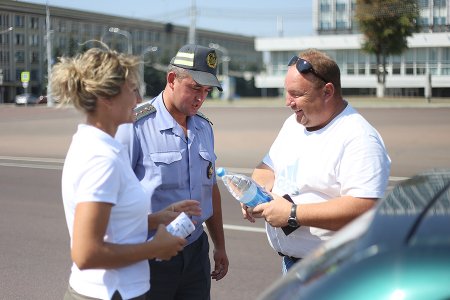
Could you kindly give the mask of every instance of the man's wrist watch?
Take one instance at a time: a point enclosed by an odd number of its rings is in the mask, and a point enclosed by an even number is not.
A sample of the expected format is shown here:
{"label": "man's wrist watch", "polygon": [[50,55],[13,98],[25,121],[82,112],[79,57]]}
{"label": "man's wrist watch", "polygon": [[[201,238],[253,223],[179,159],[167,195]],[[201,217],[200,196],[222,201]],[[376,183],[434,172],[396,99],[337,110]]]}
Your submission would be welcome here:
{"label": "man's wrist watch", "polygon": [[297,219],[296,214],[297,206],[294,202],[293,205],[292,204],[290,215],[288,219],[288,225],[292,227],[299,227],[300,225]]}

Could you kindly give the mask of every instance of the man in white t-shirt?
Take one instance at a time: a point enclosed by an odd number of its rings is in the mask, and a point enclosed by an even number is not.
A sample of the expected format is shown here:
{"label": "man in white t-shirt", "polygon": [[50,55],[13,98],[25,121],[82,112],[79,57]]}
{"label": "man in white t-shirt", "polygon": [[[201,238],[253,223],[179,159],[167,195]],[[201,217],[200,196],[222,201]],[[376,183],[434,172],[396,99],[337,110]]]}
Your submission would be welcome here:
{"label": "man in white t-shirt", "polygon": [[342,98],[339,66],[324,53],[311,49],[291,58],[285,80],[286,104],[295,112],[285,122],[268,153],[254,171],[252,177],[261,185],[273,193],[274,200],[251,209],[243,205],[244,216],[253,223],[257,217],[263,217],[266,221],[266,229],[270,245],[283,259],[283,274],[287,271],[294,263],[308,254],[323,241],[329,239],[334,232],[374,206],[376,200],[383,196],[387,187],[390,170],[390,160],[381,137],[375,129],[353,108]]}

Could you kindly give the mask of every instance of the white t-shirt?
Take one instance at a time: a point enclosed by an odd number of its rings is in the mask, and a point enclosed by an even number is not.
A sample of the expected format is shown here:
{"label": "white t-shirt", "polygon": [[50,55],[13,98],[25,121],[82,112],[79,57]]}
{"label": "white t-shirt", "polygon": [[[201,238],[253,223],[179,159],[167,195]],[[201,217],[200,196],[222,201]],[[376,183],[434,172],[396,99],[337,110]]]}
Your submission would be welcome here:
{"label": "white t-shirt", "polygon": [[[65,161],[62,178],[62,191],[65,214],[72,246],[73,228],[75,208],[78,203],[88,201],[109,203],[113,204],[109,221],[104,238],[105,242],[124,244],[142,243],[146,241],[148,230],[149,199],[146,195],[130,166],[126,150],[121,144],[104,132],[92,126],[84,125],[79,125],[77,132],[74,136]],[[117,289],[125,300],[144,294],[150,287],[149,282],[150,276],[148,262],[142,261],[122,268],[79,270],[75,263],[73,263],[69,282],[71,287],[80,294],[101,299],[110,299]]]}
{"label": "white t-shirt", "polygon": [[[390,161],[381,137],[375,129],[358,113],[348,104],[345,109],[335,119],[322,129],[308,133],[305,127],[297,122],[295,114],[287,119],[270,149],[263,162],[274,170],[275,178],[273,193],[280,195],[289,194],[296,204],[315,203],[325,202],[330,199],[346,195],[367,198],[379,198],[383,196],[387,187],[390,170]],[[323,241],[329,239],[334,232],[313,227],[302,226],[287,236],[283,232],[280,228],[275,228],[266,223],[266,228],[269,241],[273,249],[286,255],[301,258],[307,255]]]}

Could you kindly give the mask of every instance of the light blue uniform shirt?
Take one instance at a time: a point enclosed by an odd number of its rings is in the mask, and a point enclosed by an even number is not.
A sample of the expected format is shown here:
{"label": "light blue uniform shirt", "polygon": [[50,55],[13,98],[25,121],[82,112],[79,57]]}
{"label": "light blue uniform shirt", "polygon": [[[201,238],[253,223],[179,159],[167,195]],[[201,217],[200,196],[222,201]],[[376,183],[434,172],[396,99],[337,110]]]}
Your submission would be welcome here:
{"label": "light blue uniform shirt", "polygon": [[120,126],[115,138],[128,147],[132,167],[136,175],[151,198],[151,211],[156,212],[161,210],[173,203],[181,200],[192,199],[199,201],[201,205],[202,213],[201,217],[192,217],[196,222],[196,229],[187,239],[189,244],[196,240],[203,232],[202,223],[212,216],[213,212],[212,203],[212,186],[216,184],[215,169],[214,137],[212,127],[208,121],[197,115],[187,118],[187,138],[182,128],[168,112],[163,102],[161,94],[149,102],[155,107],[156,111],[138,120],[133,124],[127,124]]}

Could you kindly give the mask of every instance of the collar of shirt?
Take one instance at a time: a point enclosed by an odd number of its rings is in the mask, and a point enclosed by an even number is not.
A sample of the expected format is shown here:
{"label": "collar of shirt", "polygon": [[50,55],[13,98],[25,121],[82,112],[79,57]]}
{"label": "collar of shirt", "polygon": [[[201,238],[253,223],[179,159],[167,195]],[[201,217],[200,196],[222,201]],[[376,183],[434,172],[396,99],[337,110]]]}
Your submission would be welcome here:
{"label": "collar of shirt", "polygon": [[[172,116],[168,111],[164,104],[162,94],[161,92],[154,100],[152,104],[156,109],[156,114],[159,114],[159,117],[155,118],[155,121],[157,125],[158,131],[162,131],[175,128],[179,126],[175,120]],[[199,120],[202,118],[193,116],[194,117],[188,117],[188,128],[192,128],[192,125],[196,130],[203,128],[204,124]]]}

